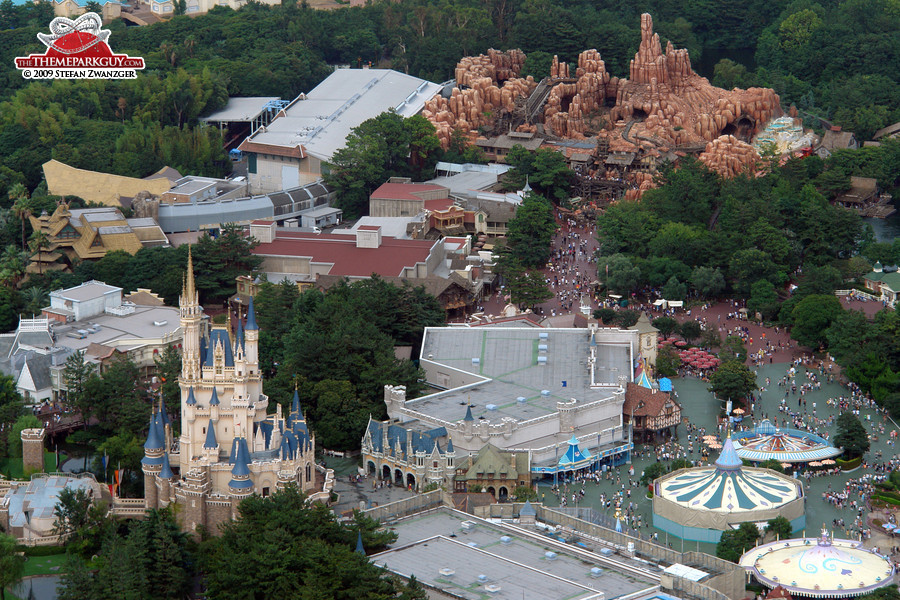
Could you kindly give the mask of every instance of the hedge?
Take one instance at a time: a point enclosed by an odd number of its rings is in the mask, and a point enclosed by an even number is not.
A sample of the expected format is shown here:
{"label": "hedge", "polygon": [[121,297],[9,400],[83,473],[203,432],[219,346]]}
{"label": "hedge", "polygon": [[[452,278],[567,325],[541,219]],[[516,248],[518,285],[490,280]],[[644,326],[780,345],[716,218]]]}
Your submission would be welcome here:
{"label": "hedge", "polygon": [[847,460],[843,460],[839,458],[836,459],[836,463],[841,469],[845,471],[854,469],[860,466],[862,462],[862,457],[858,457],[853,459]]}

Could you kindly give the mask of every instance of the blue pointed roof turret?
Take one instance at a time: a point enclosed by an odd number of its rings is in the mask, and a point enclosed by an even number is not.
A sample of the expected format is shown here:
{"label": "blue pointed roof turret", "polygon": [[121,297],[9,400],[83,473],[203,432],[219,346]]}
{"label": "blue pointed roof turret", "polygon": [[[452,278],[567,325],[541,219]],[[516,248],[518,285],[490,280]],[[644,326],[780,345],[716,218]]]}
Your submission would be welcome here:
{"label": "blue pointed roof turret", "polygon": [[150,425],[147,439],[144,445],[144,450],[164,450],[164,436],[160,434],[159,420],[157,415],[152,415],[150,421]]}
{"label": "blue pointed roof turret", "polygon": [[363,544],[361,535],[361,531],[358,531],[358,537],[355,552],[361,554],[365,556],[365,552]]}
{"label": "blue pointed roof turret", "polygon": [[452,444],[452,439],[448,437],[447,449],[446,452],[449,453],[454,453],[453,442]]}
{"label": "blue pointed roof turret", "polygon": [[206,449],[215,449],[218,445],[215,432],[215,426],[213,420],[209,419],[207,431],[206,439],[203,446]]}
{"label": "blue pointed roof turret", "polygon": [[464,421],[474,421],[473,414],[472,416],[471,406],[467,406],[467,409],[466,414],[464,418]]}
{"label": "blue pointed roof turret", "polygon": [[243,349],[244,345],[244,332],[242,323],[241,319],[238,319],[236,328],[235,337],[235,353],[239,347],[240,348]]}
{"label": "blue pointed roof turret", "polygon": [[171,468],[167,453],[164,453],[162,459],[162,467],[158,476],[164,479],[171,479],[175,476]]}
{"label": "blue pointed roof turret", "polygon": [[259,329],[256,321],[253,298],[252,295],[249,300],[247,317],[245,329],[248,331],[255,330]]}
{"label": "blue pointed roof turret", "polygon": [[253,483],[250,478],[251,472],[249,468],[250,460],[250,454],[248,448],[246,439],[242,437],[237,439],[237,454],[234,465],[232,469],[232,478],[228,486],[234,489],[247,489],[253,487]]}
{"label": "blue pointed roof turret", "polygon": [[159,411],[160,419],[161,423],[163,427],[166,425],[171,425],[171,421],[167,413],[164,403],[161,403]]}
{"label": "blue pointed roof turret", "polygon": [[194,394],[194,390],[193,386],[189,386],[189,392],[186,400],[186,404],[192,406],[197,404],[197,402]]}
{"label": "blue pointed roof turret", "polygon": [[443,454],[443,451],[442,451],[438,440],[435,440],[434,447],[435,450],[437,450],[438,454],[441,455]]}
{"label": "blue pointed roof turret", "polygon": [[217,390],[215,386],[214,386],[212,394],[210,401],[210,406],[216,406],[220,405],[220,401],[217,394]]}
{"label": "blue pointed roof turret", "polygon": [[520,510],[520,516],[536,516],[536,511],[528,499],[525,503]]}
{"label": "blue pointed roof turret", "polygon": [[730,436],[726,436],[721,453],[717,460],[715,462],[716,468],[722,470],[736,470],[741,468],[743,463],[739,456],[737,454]]}
{"label": "blue pointed roof turret", "polygon": [[293,393],[291,412],[292,414],[296,414],[299,419],[303,419],[303,416],[300,407],[299,397],[297,388],[295,386],[294,395]]}

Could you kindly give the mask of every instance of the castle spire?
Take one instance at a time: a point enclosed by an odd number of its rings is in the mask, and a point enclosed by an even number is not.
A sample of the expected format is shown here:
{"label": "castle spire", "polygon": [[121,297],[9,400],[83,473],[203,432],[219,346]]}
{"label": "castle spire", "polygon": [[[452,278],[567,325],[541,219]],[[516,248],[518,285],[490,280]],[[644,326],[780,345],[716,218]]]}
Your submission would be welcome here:
{"label": "castle spire", "polygon": [[253,298],[252,295],[249,299],[248,308],[248,312],[246,321],[245,330],[250,331],[255,331],[259,329],[256,320]]}
{"label": "castle spire", "polygon": [[193,302],[196,292],[195,287],[191,245],[189,245],[188,252],[188,257],[186,275],[183,290],[183,295],[187,301]]}

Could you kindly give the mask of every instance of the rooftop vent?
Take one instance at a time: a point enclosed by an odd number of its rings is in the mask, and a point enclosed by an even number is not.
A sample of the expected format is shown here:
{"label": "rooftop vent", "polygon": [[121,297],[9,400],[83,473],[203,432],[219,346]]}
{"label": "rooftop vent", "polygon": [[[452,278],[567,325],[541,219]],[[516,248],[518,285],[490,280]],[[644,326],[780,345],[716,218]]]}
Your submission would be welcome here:
{"label": "rooftop vent", "polygon": [[466,545],[472,548],[478,548],[478,544],[475,542],[470,542]]}
{"label": "rooftop vent", "polygon": [[541,390],[541,395],[544,397],[549,397],[550,395],[550,391],[548,390]]}
{"label": "rooftop vent", "polygon": [[497,409],[497,405],[493,404],[488,404],[487,403],[486,408],[488,411],[496,411]]}
{"label": "rooftop vent", "polygon": [[545,356],[539,356],[537,359],[537,363],[540,365],[548,364],[547,363],[548,358]]}
{"label": "rooftop vent", "polygon": [[449,578],[455,575],[455,570],[450,568],[445,568],[439,569],[439,574],[443,577]]}
{"label": "rooftop vent", "polygon": [[545,332],[540,332],[539,335],[539,339],[542,340],[547,340],[549,336],[549,333]]}
{"label": "rooftop vent", "polygon": [[558,555],[557,554],[557,553],[550,551],[546,551],[544,555],[544,558],[548,560],[556,560]]}
{"label": "rooftop vent", "polygon": [[159,327],[164,326],[168,324],[168,321],[166,320],[162,320],[158,321],[153,321],[153,325]]}
{"label": "rooftop vent", "polygon": [[593,567],[590,571],[590,576],[594,578],[595,578],[599,577],[603,575],[603,569],[598,567]]}
{"label": "rooftop vent", "polygon": [[526,397],[520,396],[518,397],[517,398],[517,403],[521,405],[521,404],[525,404],[527,400]]}
{"label": "rooftop vent", "polygon": [[472,361],[472,365],[479,365],[480,363],[480,358],[472,358],[471,363]]}
{"label": "rooftop vent", "polygon": [[501,544],[506,545],[510,545],[512,542],[512,538],[509,536],[502,536],[500,539]]}
{"label": "rooftop vent", "polygon": [[548,349],[548,345],[546,344],[539,344],[538,346],[538,350],[541,352],[546,352]]}
{"label": "rooftop vent", "polygon": [[475,523],[471,521],[463,521],[461,524],[461,529],[466,532],[474,530],[475,526]]}
{"label": "rooftop vent", "polygon": [[492,594],[498,593],[501,589],[501,586],[497,584],[493,583],[494,584],[489,584],[484,587],[485,591],[486,591]]}
{"label": "rooftop vent", "polygon": [[478,581],[482,583],[484,583],[488,581],[488,576],[484,574],[480,574],[479,576],[478,574]]}

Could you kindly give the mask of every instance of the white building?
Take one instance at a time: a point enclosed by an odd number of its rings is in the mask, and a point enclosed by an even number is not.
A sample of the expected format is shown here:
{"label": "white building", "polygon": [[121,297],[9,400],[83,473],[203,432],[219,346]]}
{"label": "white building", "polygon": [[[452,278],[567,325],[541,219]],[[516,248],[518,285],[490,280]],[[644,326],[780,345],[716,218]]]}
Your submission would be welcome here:
{"label": "white building", "polygon": [[423,108],[425,103],[441,90],[440,85],[395,71],[382,69],[338,69],[307,94],[301,94],[279,113],[271,123],[258,129],[242,142],[238,148],[248,156],[248,173],[251,193],[268,193],[297,187],[320,179],[322,172],[322,163],[330,160],[335,152],[344,146],[346,138],[353,128],[365,121],[391,109],[404,117],[416,116]]}

